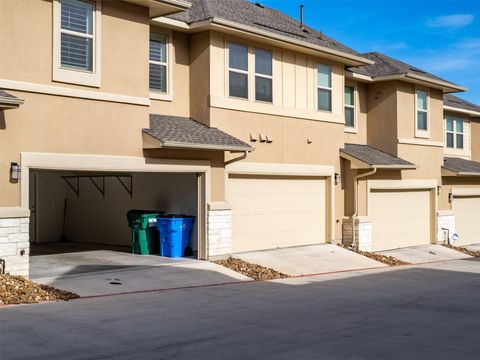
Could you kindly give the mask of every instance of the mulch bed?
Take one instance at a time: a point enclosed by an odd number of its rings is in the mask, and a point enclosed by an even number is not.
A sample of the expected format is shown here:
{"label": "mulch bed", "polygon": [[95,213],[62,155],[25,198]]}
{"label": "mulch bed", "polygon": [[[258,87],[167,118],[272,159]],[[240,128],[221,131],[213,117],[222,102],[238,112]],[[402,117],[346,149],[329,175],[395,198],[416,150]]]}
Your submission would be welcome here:
{"label": "mulch bed", "polygon": [[67,301],[72,299],[79,298],[79,295],[66,291],[61,290],[45,285],[35,283],[21,276],[17,276],[6,274],[0,276],[0,305],[21,304],[27,304],[38,303],[44,301],[55,301],[62,300]]}
{"label": "mulch bed", "polygon": [[472,251],[467,249],[463,247],[460,247],[448,244],[443,244],[443,246],[463,253],[474,257],[480,257],[480,251]]}
{"label": "mulch bed", "polygon": [[254,264],[235,258],[230,257],[222,260],[212,261],[217,264],[218,264],[249,277],[255,280],[270,280],[288,278],[289,276],[273,269]]}
{"label": "mulch bed", "polygon": [[359,254],[377,261],[388,265],[391,266],[410,265],[410,263],[406,262],[403,261],[391,256],[387,256],[371,252],[366,252],[358,250],[354,250],[354,249],[348,246],[341,244],[337,245],[348,250],[353,251]]}

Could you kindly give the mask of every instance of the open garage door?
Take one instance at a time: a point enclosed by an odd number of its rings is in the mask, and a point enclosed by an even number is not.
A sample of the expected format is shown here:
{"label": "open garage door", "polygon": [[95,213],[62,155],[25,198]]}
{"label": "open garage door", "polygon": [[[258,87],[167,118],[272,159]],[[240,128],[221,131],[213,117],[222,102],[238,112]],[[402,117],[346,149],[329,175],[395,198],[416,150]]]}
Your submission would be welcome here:
{"label": "open garage door", "polygon": [[368,216],[372,223],[372,251],[378,251],[419,245],[430,244],[432,227],[431,223],[432,215],[432,209],[429,190],[378,190],[372,189],[369,195],[368,212]]}
{"label": "open garage door", "polygon": [[30,232],[32,255],[60,252],[73,252],[93,250],[111,250],[131,252],[131,238],[132,234],[127,221],[127,212],[132,209],[163,211],[167,213],[193,215],[196,219],[190,235],[191,254],[196,255],[198,247],[199,194],[198,178],[196,173],[157,173],[137,172],[127,173],[33,170],[30,174],[30,206],[32,218]]}
{"label": "open garage door", "polygon": [[228,179],[227,192],[227,200],[232,207],[232,252],[239,252],[324,243],[326,238],[326,178],[313,177],[255,176],[230,174]]}
{"label": "open garage door", "polygon": [[455,215],[455,230],[460,236],[460,237],[455,244],[460,246],[465,245],[480,243],[480,196],[468,196],[464,197],[455,197],[452,204]]}

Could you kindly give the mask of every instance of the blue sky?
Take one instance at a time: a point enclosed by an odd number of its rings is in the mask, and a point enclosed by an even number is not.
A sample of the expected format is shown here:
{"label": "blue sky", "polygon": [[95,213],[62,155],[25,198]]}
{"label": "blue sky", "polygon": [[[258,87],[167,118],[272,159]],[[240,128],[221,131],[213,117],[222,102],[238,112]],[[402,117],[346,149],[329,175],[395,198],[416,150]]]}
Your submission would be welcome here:
{"label": "blue sky", "polygon": [[282,11],[295,18],[299,18],[299,6],[302,2],[305,6],[305,23],[360,52],[379,51],[470,89],[466,93],[456,94],[461,97],[480,105],[480,0],[402,0],[385,0],[381,1],[369,0],[259,0],[265,5]]}

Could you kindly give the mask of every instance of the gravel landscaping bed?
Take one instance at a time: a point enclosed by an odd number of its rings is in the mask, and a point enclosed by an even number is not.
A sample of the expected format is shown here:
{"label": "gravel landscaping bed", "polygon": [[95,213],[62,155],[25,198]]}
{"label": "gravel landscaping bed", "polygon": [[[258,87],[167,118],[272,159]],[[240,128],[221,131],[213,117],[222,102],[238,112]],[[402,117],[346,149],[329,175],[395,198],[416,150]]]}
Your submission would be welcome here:
{"label": "gravel landscaping bed", "polygon": [[66,291],[61,290],[45,285],[35,283],[20,276],[16,276],[5,274],[0,276],[0,305],[19,304],[25,304],[38,303],[44,301],[53,301],[62,300],[66,301],[80,297],[79,295]]}
{"label": "gravel landscaping bed", "polygon": [[268,280],[281,279],[289,277],[288,275],[279,272],[269,268],[254,264],[238,259],[230,257],[230,258],[222,260],[212,261],[217,264],[218,264],[249,277],[255,280]]}
{"label": "gravel landscaping bed", "polygon": [[354,249],[348,246],[341,244],[337,245],[348,250],[353,251],[361,255],[372,259],[385,264],[392,266],[408,265],[411,263],[405,262],[403,261],[391,256],[386,256],[371,252],[366,252],[358,250],[354,250]]}
{"label": "gravel landscaping bed", "polygon": [[472,251],[467,249],[463,247],[454,246],[449,244],[443,244],[443,246],[463,253],[474,257],[480,257],[480,251]]}

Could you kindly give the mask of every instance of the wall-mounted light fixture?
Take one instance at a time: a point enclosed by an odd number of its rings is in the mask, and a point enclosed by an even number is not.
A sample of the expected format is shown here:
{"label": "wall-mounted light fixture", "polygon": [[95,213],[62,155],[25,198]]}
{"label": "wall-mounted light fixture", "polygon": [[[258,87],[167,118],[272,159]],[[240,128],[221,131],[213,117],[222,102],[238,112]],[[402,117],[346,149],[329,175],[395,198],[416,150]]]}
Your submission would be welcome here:
{"label": "wall-mounted light fixture", "polygon": [[339,184],[341,180],[341,176],[340,173],[335,173],[334,176],[335,185],[338,185]]}
{"label": "wall-mounted light fixture", "polygon": [[437,186],[437,194],[438,196],[441,195],[442,190],[441,186]]}
{"label": "wall-mounted light fixture", "polygon": [[12,162],[10,168],[10,179],[13,180],[19,180],[21,177],[21,168],[19,164],[15,162]]}
{"label": "wall-mounted light fixture", "polygon": [[453,202],[454,197],[453,193],[450,192],[448,195],[448,200],[450,203]]}

